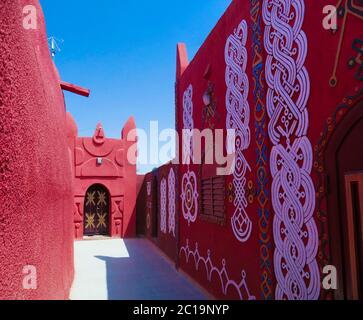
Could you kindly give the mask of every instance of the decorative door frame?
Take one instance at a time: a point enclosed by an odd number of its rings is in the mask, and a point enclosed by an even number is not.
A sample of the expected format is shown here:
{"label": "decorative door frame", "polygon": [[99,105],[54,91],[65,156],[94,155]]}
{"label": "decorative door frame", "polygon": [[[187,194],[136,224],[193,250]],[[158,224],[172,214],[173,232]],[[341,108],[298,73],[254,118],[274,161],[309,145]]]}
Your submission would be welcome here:
{"label": "decorative door frame", "polygon": [[[354,277],[354,270],[348,267],[349,271],[344,269],[344,265],[350,264],[344,257],[343,250],[347,249],[343,237],[344,232],[349,228],[349,221],[341,215],[341,204],[339,200],[339,180],[338,165],[336,162],[336,154],[350,130],[357,123],[363,119],[363,101],[359,100],[347,113],[335,129],[330,138],[325,151],[324,156],[326,180],[328,217],[328,229],[330,253],[330,263],[336,267],[338,272],[338,288],[334,294],[335,299],[339,300],[348,299],[354,299],[355,294],[355,290],[347,287],[346,275],[350,278]],[[349,174],[344,178],[348,180],[341,182],[345,183],[349,180]],[[349,193],[349,190],[340,190],[340,192]]]}

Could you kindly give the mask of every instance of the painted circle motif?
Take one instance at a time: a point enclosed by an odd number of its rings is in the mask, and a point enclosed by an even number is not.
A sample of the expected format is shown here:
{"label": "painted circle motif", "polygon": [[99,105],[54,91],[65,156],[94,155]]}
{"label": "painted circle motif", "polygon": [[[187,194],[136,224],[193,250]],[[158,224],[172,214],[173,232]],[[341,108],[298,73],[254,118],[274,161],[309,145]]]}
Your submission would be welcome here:
{"label": "painted circle motif", "polygon": [[182,185],[182,196],[181,194],[182,202],[182,207],[183,217],[187,220],[189,224],[196,221],[197,216],[198,212],[198,199],[199,195],[197,189],[197,180],[196,175],[193,171],[189,171],[183,176]]}

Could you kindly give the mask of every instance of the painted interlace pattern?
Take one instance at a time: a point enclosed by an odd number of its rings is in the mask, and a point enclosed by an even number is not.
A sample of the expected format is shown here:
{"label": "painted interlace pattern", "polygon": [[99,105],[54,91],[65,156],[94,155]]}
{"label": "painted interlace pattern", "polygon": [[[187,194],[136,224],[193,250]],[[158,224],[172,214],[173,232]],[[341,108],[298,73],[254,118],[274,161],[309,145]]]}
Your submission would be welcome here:
{"label": "painted interlace pattern", "polygon": [[213,264],[211,250],[207,250],[207,257],[203,257],[200,253],[198,244],[197,242],[193,251],[189,245],[189,240],[187,239],[185,246],[181,247],[180,252],[180,256],[184,255],[187,265],[190,261],[194,262],[195,268],[197,271],[202,270],[207,272],[207,278],[209,282],[216,281],[220,284],[223,295],[227,296],[227,294],[231,293],[234,288],[238,295],[241,300],[255,300],[256,298],[250,292],[247,285],[247,277],[246,273],[243,269],[241,273],[241,279],[239,283],[231,279],[227,270],[227,263],[225,259],[222,260],[222,265],[218,266]]}
{"label": "painted interlace pattern", "polygon": [[173,235],[175,238],[175,223],[176,225],[175,218],[176,211],[175,208],[175,174],[173,168],[171,168],[168,177],[168,202],[169,220],[168,218],[169,233]]}
{"label": "painted interlace pattern", "polygon": [[272,186],[272,201],[275,214],[274,219],[274,237],[276,247],[274,261],[275,272],[277,281],[276,299],[307,300],[318,299],[320,290],[320,276],[316,258],[318,247],[318,237],[317,228],[314,220],[315,194],[311,174],[313,160],[311,143],[307,137],[308,125],[308,114],[307,103],[310,93],[310,80],[306,69],[304,65],[307,53],[307,38],[302,29],[304,18],[305,8],[303,0],[263,0],[263,17],[265,24],[265,48],[268,55],[266,63],[266,78],[269,88],[267,96],[267,108],[270,120],[269,129],[269,135],[273,145],[270,162],[271,171],[273,179]]}
{"label": "painted interlace pattern", "polygon": [[233,34],[231,34],[227,40],[225,50],[226,72],[225,76],[227,85],[226,100],[227,115],[226,124],[226,129],[234,129],[236,138],[235,145],[231,146],[228,140],[228,150],[231,155],[235,151],[235,165],[233,175],[233,180],[235,197],[234,201],[235,211],[231,221],[234,234],[240,242],[246,242],[250,237],[252,230],[252,223],[246,211],[248,204],[246,193],[246,173],[251,170],[249,165],[243,153],[250,145],[251,139],[251,135],[249,126],[250,120],[250,108],[248,103],[249,81],[246,73],[247,59],[246,40],[247,42],[247,22],[243,20]]}
{"label": "painted interlace pattern", "polygon": [[147,203],[147,229],[149,230],[151,226],[151,220],[152,202],[151,197],[152,187],[152,183],[153,182],[149,181],[147,183],[147,194],[148,198]]}
{"label": "painted interlace pattern", "polygon": [[[195,222],[197,217],[198,211],[198,196],[199,198],[197,181],[195,172],[190,170],[189,164],[188,165],[188,171],[184,175],[182,179],[181,197],[182,201],[182,211],[184,219],[188,221],[188,225]],[[184,93],[183,98],[183,127],[190,130],[194,129],[193,114],[193,88],[191,84]],[[183,146],[183,155],[184,161],[183,163],[190,163],[193,157],[193,146],[192,135],[191,133],[187,136],[190,142],[189,144],[184,141]]]}
{"label": "painted interlace pattern", "polygon": [[[184,93],[183,98],[183,126],[185,131],[184,133],[185,137],[184,138],[185,140],[183,144],[183,154],[184,164],[189,164],[193,156],[193,139],[191,130],[195,129],[194,128],[193,113],[193,86],[189,84],[189,86]],[[191,143],[186,143],[189,141]]]}
{"label": "painted interlace pattern", "polygon": [[167,218],[167,214],[166,207],[167,203],[166,192],[167,185],[166,180],[167,179],[163,178],[160,184],[160,229],[162,233],[166,234],[167,232],[167,221],[166,223]]}

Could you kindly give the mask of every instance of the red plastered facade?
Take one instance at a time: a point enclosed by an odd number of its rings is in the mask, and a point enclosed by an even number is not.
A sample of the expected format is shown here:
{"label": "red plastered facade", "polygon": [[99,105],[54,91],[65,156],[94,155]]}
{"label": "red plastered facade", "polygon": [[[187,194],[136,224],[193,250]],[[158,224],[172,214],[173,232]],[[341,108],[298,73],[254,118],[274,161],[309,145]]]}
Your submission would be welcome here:
{"label": "red plastered facade", "polygon": [[[0,200],[0,299],[68,299],[74,273],[73,254],[73,210],[72,206],[74,187],[72,181],[70,158],[66,136],[66,111],[58,73],[49,54],[44,19],[41,8],[38,1],[5,1],[0,4],[0,59],[1,63],[0,72]],[[34,5],[37,11],[37,30],[27,30],[22,27],[24,5]],[[27,275],[34,275],[31,284],[31,290],[28,286]]]}
{"label": "red plastered facade", "polygon": [[[360,269],[355,267],[361,253],[352,259],[357,245],[353,239],[355,233],[350,201],[345,195],[354,187],[344,183],[358,177],[363,168],[363,163],[359,152],[340,154],[351,147],[350,133],[356,135],[360,129],[362,91],[362,23],[363,9],[360,1],[341,1],[337,11],[338,30],[326,30],[323,25],[326,20],[325,6],[330,5],[329,1],[239,1],[235,0],[214,28],[193,59],[189,63],[186,46],[180,43],[177,48],[176,119],[180,142],[179,148],[180,162],[184,151],[181,138],[185,129],[227,129],[236,126],[244,140],[237,145],[243,156],[236,154],[240,176],[232,174],[224,177],[224,201],[216,201],[225,208],[225,218],[207,219],[203,214],[203,186],[209,178],[213,177],[219,165],[178,164],[178,266],[216,297],[226,299],[336,299],[357,297]],[[339,281],[338,290],[324,289],[324,268],[331,265],[336,267]]]}
{"label": "red plastered facade", "polygon": [[136,144],[132,140],[128,141],[127,137],[136,129],[134,119],[130,118],[122,130],[121,139],[110,139],[106,137],[102,124],[98,124],[93,137],[89,138],[85,137],[78,137],[77,131],[77,127],[71,115],[68,112],[68,139],[72,155],[75,192],[74,219],[74,230],[76,239],[83,239],[85,228],[87,224],[87,215],[98,214],[97,212],[86,212],[85,207],[87,203],[87,192],[91,186],[101,185],[108,193],[110,198],[107,202],[107,208],[103,208],[108,212],[106,224],[107,228],[105,235],[117,238],[135,237],[136,233],[136,192],[137,186],[136,165],[131,156],[127,157],[131,147],[136,151]]}
{"label": "red plastered facade", "polygon": [[167,256],[176,264],[178,263],[178,249],[177,244],[178,238],[179,224],[178,195],[177,191],[178,181],[178,167],[172,164],[168,164],[159,168],[153,172],[146,175],[143,180],[143,184],[138,197],[138,231],[140,235],[144,235],[151,241]]}
{"label": "red plastered facade", "polygon": [[[221,299],[361,299],[363,271],[361,236],[363,232],[362,216],[363,172],[362,134],[363,122],[362,100],[363,10],[362,0],[341,0],[337,7],[337,30],[326,30],[326,6],[332,4],[327,0],[234,0],[214,28],[193,59],[189,63],[186,45],[178,44],[176,70],[176,126],[179,136],[178,164],[167,164],[142,177],[137,177],[132,151],[136,152],[136,142],[126,138],[136,127],[134,119],[130,118],[118,139],[108,139],[101,124],[97,126],[93,137],[79,137],[77,127],[71,115],[66,113],[59,75],[49,55],[44,20],[38,1],[5,1],[0,7],[0,121],[0,195],[1,199],[0,222],[0,296],[6,299],[67,299],[73,279],[73,240],[84,238],[85,230],[105,225],[105,235],[118,238],[133,237],[138,233],[151,240],[182,270],[214,296]],[[184,146],[182,139],[184,129],[223,131],[221,139],[212,143],[214,147],[221,144],[224,155],[234,154],[235,170],[226,175],[216,173],[223,164],[205,162],[210,150],[202,143],[201,165],[194,160],[195,150]],[[37,10],[37,30],[27,30],[21,25],[24,5],[34,5]],[[25,266],[35,266],[38,275],[37,290],[23,289]],[[336,267],[338,286],[335,291],[324,286],[326,266]],[[227,129],[235,131],[236,141],[227,138]],[[99,192],[95,201],[91,192]],[[180,163],[186,157],[191,163]]]}

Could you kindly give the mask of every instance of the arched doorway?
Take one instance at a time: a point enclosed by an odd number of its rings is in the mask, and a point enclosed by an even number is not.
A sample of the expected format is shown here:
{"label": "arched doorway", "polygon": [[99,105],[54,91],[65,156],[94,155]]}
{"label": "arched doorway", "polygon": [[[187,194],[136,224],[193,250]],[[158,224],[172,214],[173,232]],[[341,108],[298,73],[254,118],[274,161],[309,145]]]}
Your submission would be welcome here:
{"label": "arched doorway", "polygon": [[337,128],[331,138],[327,148],[325,157],[326,161],[328,188],[328,207],[332,262],[337,267],[338,273],[338,289],[336,293],[336,299],[363,299],[363,102],[361,101],[349,111]]}
{"label": "arched doorway", "polygon": [[108,191],[103,185],[97,184],[92,186],[87,190],[85,199],[84,208],[84,236],[96,236],[98,235],[107,236],[110,234],[110,196]]}

